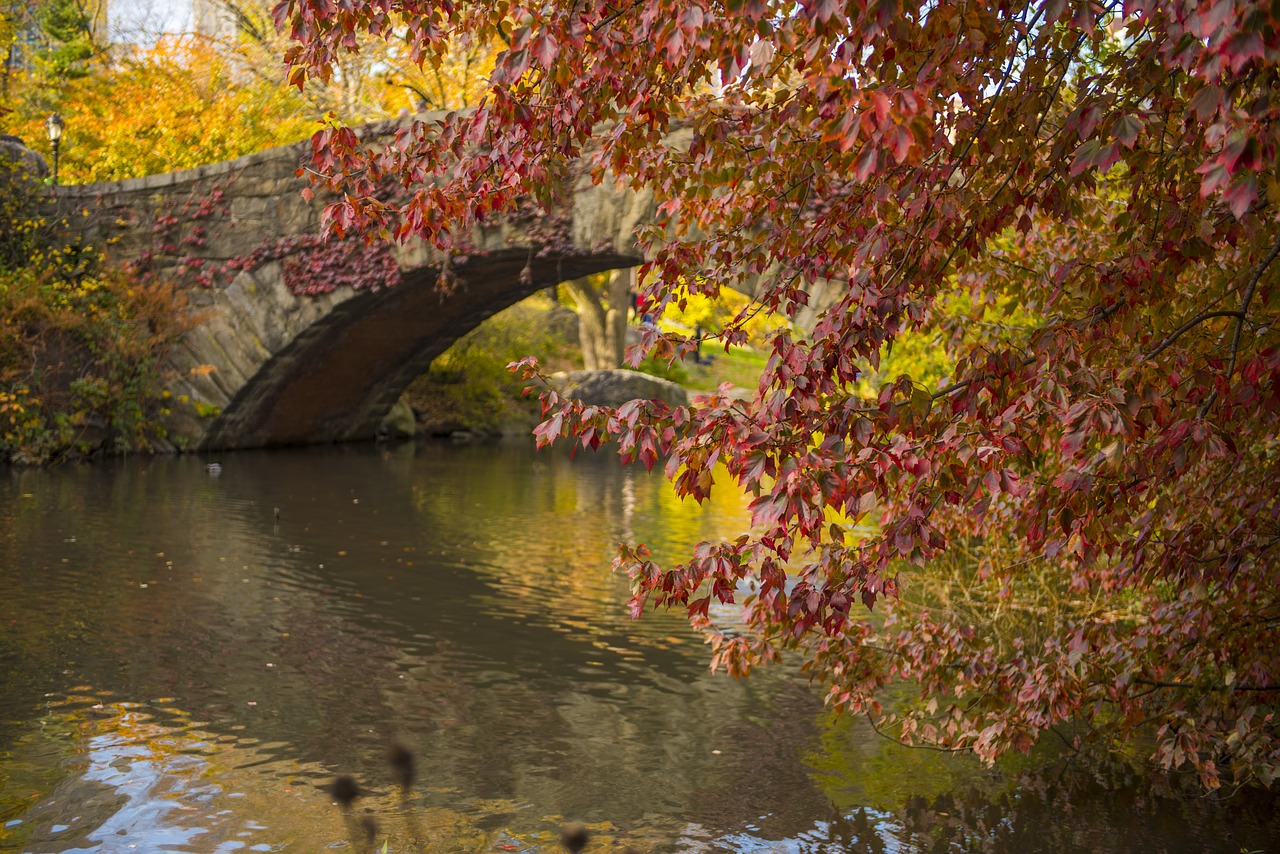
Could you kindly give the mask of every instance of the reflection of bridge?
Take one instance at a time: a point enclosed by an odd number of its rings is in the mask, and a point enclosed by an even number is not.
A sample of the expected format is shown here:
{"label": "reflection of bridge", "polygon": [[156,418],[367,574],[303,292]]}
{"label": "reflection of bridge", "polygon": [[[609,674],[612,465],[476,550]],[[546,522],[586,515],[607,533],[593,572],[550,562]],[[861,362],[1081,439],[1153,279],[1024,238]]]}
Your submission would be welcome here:
{"label": "reflection of bridge", "polygon": [[[306,203],[299,193],[307,182],[294,173],[310,152],[309,142],[182,172],[102,184],[60,188],[62,206],[88,210],[89,238],[112,244],[114,260],[140,262],[192,281],[188,291],[200,319],[173,357],[175,406],[170,432],[197,448],[245,447],[369,438],[410,381],[450,344],[491,315],[542,288],[570,278],[640,262],[634,250],[634,229],[652,215],[649,196],[587,185],[573,196],[567,228],[572,251],[535,256],[551,226],[540,222],[489,226],[472,236],[476,251],[452,264],[457,281],[447,294],[437,288],[439,261],[422,246],[368,249],[325,246],[310,238],[319,231],[320,202]],[[293,294],[300,284],[327,286],[348,276],[357,264],[375,272],[383,266],[397,287],[355,290],[345,285],[315,296]],[[369,127],[373,134],[394,126]]]}

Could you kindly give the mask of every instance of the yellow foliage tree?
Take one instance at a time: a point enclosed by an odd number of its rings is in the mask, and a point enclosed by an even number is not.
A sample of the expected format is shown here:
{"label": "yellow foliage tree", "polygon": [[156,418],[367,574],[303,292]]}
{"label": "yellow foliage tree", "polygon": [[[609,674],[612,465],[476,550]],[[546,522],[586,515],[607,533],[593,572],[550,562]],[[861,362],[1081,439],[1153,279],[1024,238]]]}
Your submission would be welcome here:
{"label": "yellow foliage tree", "polygon": [[11,113],[0,117],[0,130],[22,137],[34,148],[45,138],[43,123],[49,112],[59,112],[67,123],[61,145],[60,177],[64,183],[85,183],[179,170],[240,156],[257,150],[306,138],[317,128],[317,113],[296,92],[250,73],[206,39],[188,36],[162,39],[154,48],[136,50],[78,78],[61,80],[55,95],[19,84]]}

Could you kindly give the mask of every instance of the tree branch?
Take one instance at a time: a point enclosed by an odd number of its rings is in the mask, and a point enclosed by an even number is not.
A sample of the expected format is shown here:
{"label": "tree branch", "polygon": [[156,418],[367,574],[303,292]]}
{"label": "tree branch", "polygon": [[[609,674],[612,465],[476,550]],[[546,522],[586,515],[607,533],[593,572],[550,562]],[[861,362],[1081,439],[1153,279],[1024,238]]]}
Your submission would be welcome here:
{"label": "tree branch", "polygon": [[[991,378],[996,375],[990,374],[985,374],[977,377],[973,377],[953,383],[933,393],[931,399],[935,401],[943,397],[947,396],[968,386],[974,382]],[[1036,357],[1027,357],[1020,365],[1020,367],[1026,367],[1032,365],[1036,361]]]}
{"label": "tree branch", "polygon": [[1152,680],[1136,677],[1133,681],[1137,683],[1151,686],[1155,688],[1200,689],[1226,691],[1242,691],[1265,692],[1280,691],[1280,684],[1254,686],[1236,685],[1232,686],[1222,685],[1213,685],[1205,686],[1189,683],[1172,681]]}
{"label": "tree branch", "polygon": [[1280,253],[1280,239],[1279,237],[1268,255],[1255,271],[1248,284],[1239,309],[1236,327],[1232,341],[1231,356],[1226,378],[1229,383],[1234,372],[1237,360],[1239,345],[1243,327],[1249,307],[1259,282],[1264,272],[1277,257]]}
{"label": "tree branch", "polygon": [[[1267,256],[1253,273],[1243,295],[1240,308],[1237,313],[1237,323],[1232,339],[1230,361],[1225,377],[1228,389],[1236,366],[1241,336],[1249,307],[1259,282],[1264,272],[1280,253],[1280,237],[1276,242]],[[1198,409],[1197,417],[1203,419],[1218,399],[1218,392],[1216,388]]]}
{"label": "tree branch", "polygon": [[1243,315],[1240,311],[1230,310],[1218,310],[1216,311],[1205,311],[1187,321],[1167,337],[1152,351],[1143,357],[1144,361],[1153,359],[1166,349],[1185,333],[1206,320],[1217,317],[1236,317],[1243,320]]}
{"label": "tree branch", "polygon": [[871,714],[867,712],[866,717],[874,732],[878,735],[901,746],[914,749],[924,749],[939,752],[967,752],[970,748],[964,747],[953,747],[924,743],[910,743],[888,733],[878,726]]}

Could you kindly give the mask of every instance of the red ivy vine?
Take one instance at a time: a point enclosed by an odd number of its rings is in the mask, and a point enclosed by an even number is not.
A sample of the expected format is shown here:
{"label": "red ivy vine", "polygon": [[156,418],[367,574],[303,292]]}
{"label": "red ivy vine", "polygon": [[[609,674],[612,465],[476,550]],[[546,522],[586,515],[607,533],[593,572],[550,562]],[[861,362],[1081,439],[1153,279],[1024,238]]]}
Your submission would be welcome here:
{"label": "red ivy vine", "polygon": [[399,284],[401,272],[388,244],[379,242],[367,243],[361,239],[333,240],[315,234],[305,234],[266,242],[245,257],[228,262],[228,269],[254,270],[272,261],[281,260],[284,284],[294,296],[317,296],[345,287],[373,292]]}

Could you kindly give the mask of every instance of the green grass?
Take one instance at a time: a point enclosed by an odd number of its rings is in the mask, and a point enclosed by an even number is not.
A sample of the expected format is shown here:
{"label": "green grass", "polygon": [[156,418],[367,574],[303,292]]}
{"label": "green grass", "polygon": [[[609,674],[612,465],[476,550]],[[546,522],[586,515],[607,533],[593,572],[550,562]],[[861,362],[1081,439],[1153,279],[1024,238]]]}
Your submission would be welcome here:
{"label": "green grass", "polygon": [[713,392],[721,384],[727,382],[750,393],[754,392],[768,359],[766,354],[744,347],[732,346],[727,353],[721,347],[703,345],[703,357],[711,357],[711,365],[696,365],[689,362],[684,363],[690,377],[685,384],[692,392]]}

